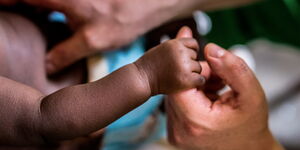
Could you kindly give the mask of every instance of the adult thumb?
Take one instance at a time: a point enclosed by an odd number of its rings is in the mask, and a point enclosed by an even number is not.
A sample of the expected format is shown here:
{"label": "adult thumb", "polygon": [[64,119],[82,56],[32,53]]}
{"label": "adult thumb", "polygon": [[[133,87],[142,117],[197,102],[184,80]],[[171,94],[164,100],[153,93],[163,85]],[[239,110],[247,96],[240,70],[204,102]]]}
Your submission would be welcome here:
{"label": "adult thumb", "polygon": [[181,28],[178,32],[176,37],[177,39],[180,38],[193,38],[193,34],[191,29],[189,27],[185,26]]}
{"label": "adult thumb", "polygon": [[[254,92],[256,92],[263,91],[260,85],[253,72],[252,71],[242,59],[226,50],[220,47],[215,44],[209,43],[205,48],[205,57],[207,61],[213,72],[221,78],[225,83],[229,85],[232,90],[236,93],[241,94],[259,94]],[[251,89],[251,93],[247,92]]]}

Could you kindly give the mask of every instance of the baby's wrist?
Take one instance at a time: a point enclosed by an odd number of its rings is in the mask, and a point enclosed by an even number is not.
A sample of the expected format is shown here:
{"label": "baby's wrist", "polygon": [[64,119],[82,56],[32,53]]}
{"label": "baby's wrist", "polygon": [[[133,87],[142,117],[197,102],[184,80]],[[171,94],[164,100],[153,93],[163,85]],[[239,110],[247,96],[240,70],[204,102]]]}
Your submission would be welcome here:
{"label": "baby's wrist", "polygon": [[150,97],[151,96],[153,96],[152,92],[151,83],[150,78],[149,80],[148,72],[145,68],[144,65],[141,65],[143,64],[137,61],[133,63],[132,62],[132,66],[135,68],[137,76],[138,76],[138,79],[141,86],[144,87],[146,95]]}
{"label": "baby's wrist", "polygon": [[157,83],[158,84],[155,72],[157,73],[154,68],[148,60],[147,62],[147,58],[144,58],[142,57],[134,63],[137,67],[139,70],[141,77],[143,77],[148,86],[152,96],[159,94],[158,88],[156,87],[158,87]]}

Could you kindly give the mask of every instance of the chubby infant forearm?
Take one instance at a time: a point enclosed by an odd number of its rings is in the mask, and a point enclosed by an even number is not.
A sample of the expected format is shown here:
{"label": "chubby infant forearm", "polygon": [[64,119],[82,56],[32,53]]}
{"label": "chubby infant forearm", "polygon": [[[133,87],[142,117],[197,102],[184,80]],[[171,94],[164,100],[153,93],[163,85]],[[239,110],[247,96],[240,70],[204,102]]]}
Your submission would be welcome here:
{"label": "chubby infant forearm", "polygon": [[65,88],[47,96],[45,96],[40,92],[32,88],[8,79],[0,77],[0,83],[4,85],[0,87],[0,103],[2,120],[0,130],[0,144],[5,145],[34,145],[55,142],[62,140],[72,139],[80,136],[87,135],[104,127],[145,102],[150,97],[150,93],[147,82],[142,79],[137,68],[134,64],[130,64],[116,71],[102,79],[92,83],[84,84]]}
{"label": "chubby infant forearm", "polygon": [[87,84],[66,88],[59,91],[46,97],[42,100],[40,120],[42,120],[40,127],[42,134],[46,135],[47,140],[53,141],[66,139],[88,134],[103,128],[112,122],[145,102],[150,96],[151,92],[148,85],[140,75],[139,71],[134,64],[130,64],[116,71],[104,78],[95,82]]}

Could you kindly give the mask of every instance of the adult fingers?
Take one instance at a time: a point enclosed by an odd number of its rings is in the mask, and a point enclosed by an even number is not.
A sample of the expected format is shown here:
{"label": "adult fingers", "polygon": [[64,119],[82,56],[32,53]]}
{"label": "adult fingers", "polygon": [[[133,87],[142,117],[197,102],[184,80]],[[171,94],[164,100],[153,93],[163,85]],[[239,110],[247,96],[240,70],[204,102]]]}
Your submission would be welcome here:
{"label": "adult fingers", "polygon": [[171,105],[177,113],[178,117],[186,117],[192,119],[199,119],[200,115],[203,114],[208,113],[209,109],[210,110],[212,103],[203,92],[198,90],[199,89],[194,88],[189,90],[173,94],[168,96],[169,105]]}
{"label": "adult fingers", "polygon": [[77,32],[74,36],[61,43],[56,46],[47,54],[46,61],[46,69],[48,74],[52,74],[57,72],[79,60],[86,56],[90,55],[93,52],[88,50],[84,42],[84,40],[81,34]]}

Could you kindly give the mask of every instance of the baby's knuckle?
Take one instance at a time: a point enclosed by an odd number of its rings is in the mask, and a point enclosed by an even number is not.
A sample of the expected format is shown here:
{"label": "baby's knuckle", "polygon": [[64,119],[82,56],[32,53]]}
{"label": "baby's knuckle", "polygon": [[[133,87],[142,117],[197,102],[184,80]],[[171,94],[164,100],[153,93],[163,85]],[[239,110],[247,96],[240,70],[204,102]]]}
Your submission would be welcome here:
{"label": "baby's knuckle", "polygon": [[167,42],[168,46],[172,49],[177,49],[181,44],[179,40],[173,39],[175,40],[171,40]]}
{"label": "baby's knuckle", "polygon": [[190,72],[191,73],[190,69],[191,71],[189,64],[188,65],[187,63],[183,65],[182,69],[182,73],[185,78],[186,79],[190,74],[191,76]]}
{"label": "baby's knuckle", "polygon": [[189,73],[183,72],[182,71],[180,75],[178,75],[177,80],[179,81],[180,85],[182,85],[184,87],[188,86],[189,83],[188,74]]}
{"label": "baby's knuckle", "polygon": [[191,67],[191,64],[189,60],[188,59],[184,59],[179,62],[180,64],[180,68],[181,70],[180,71],[184,73],[190,72],[189,71]]}

